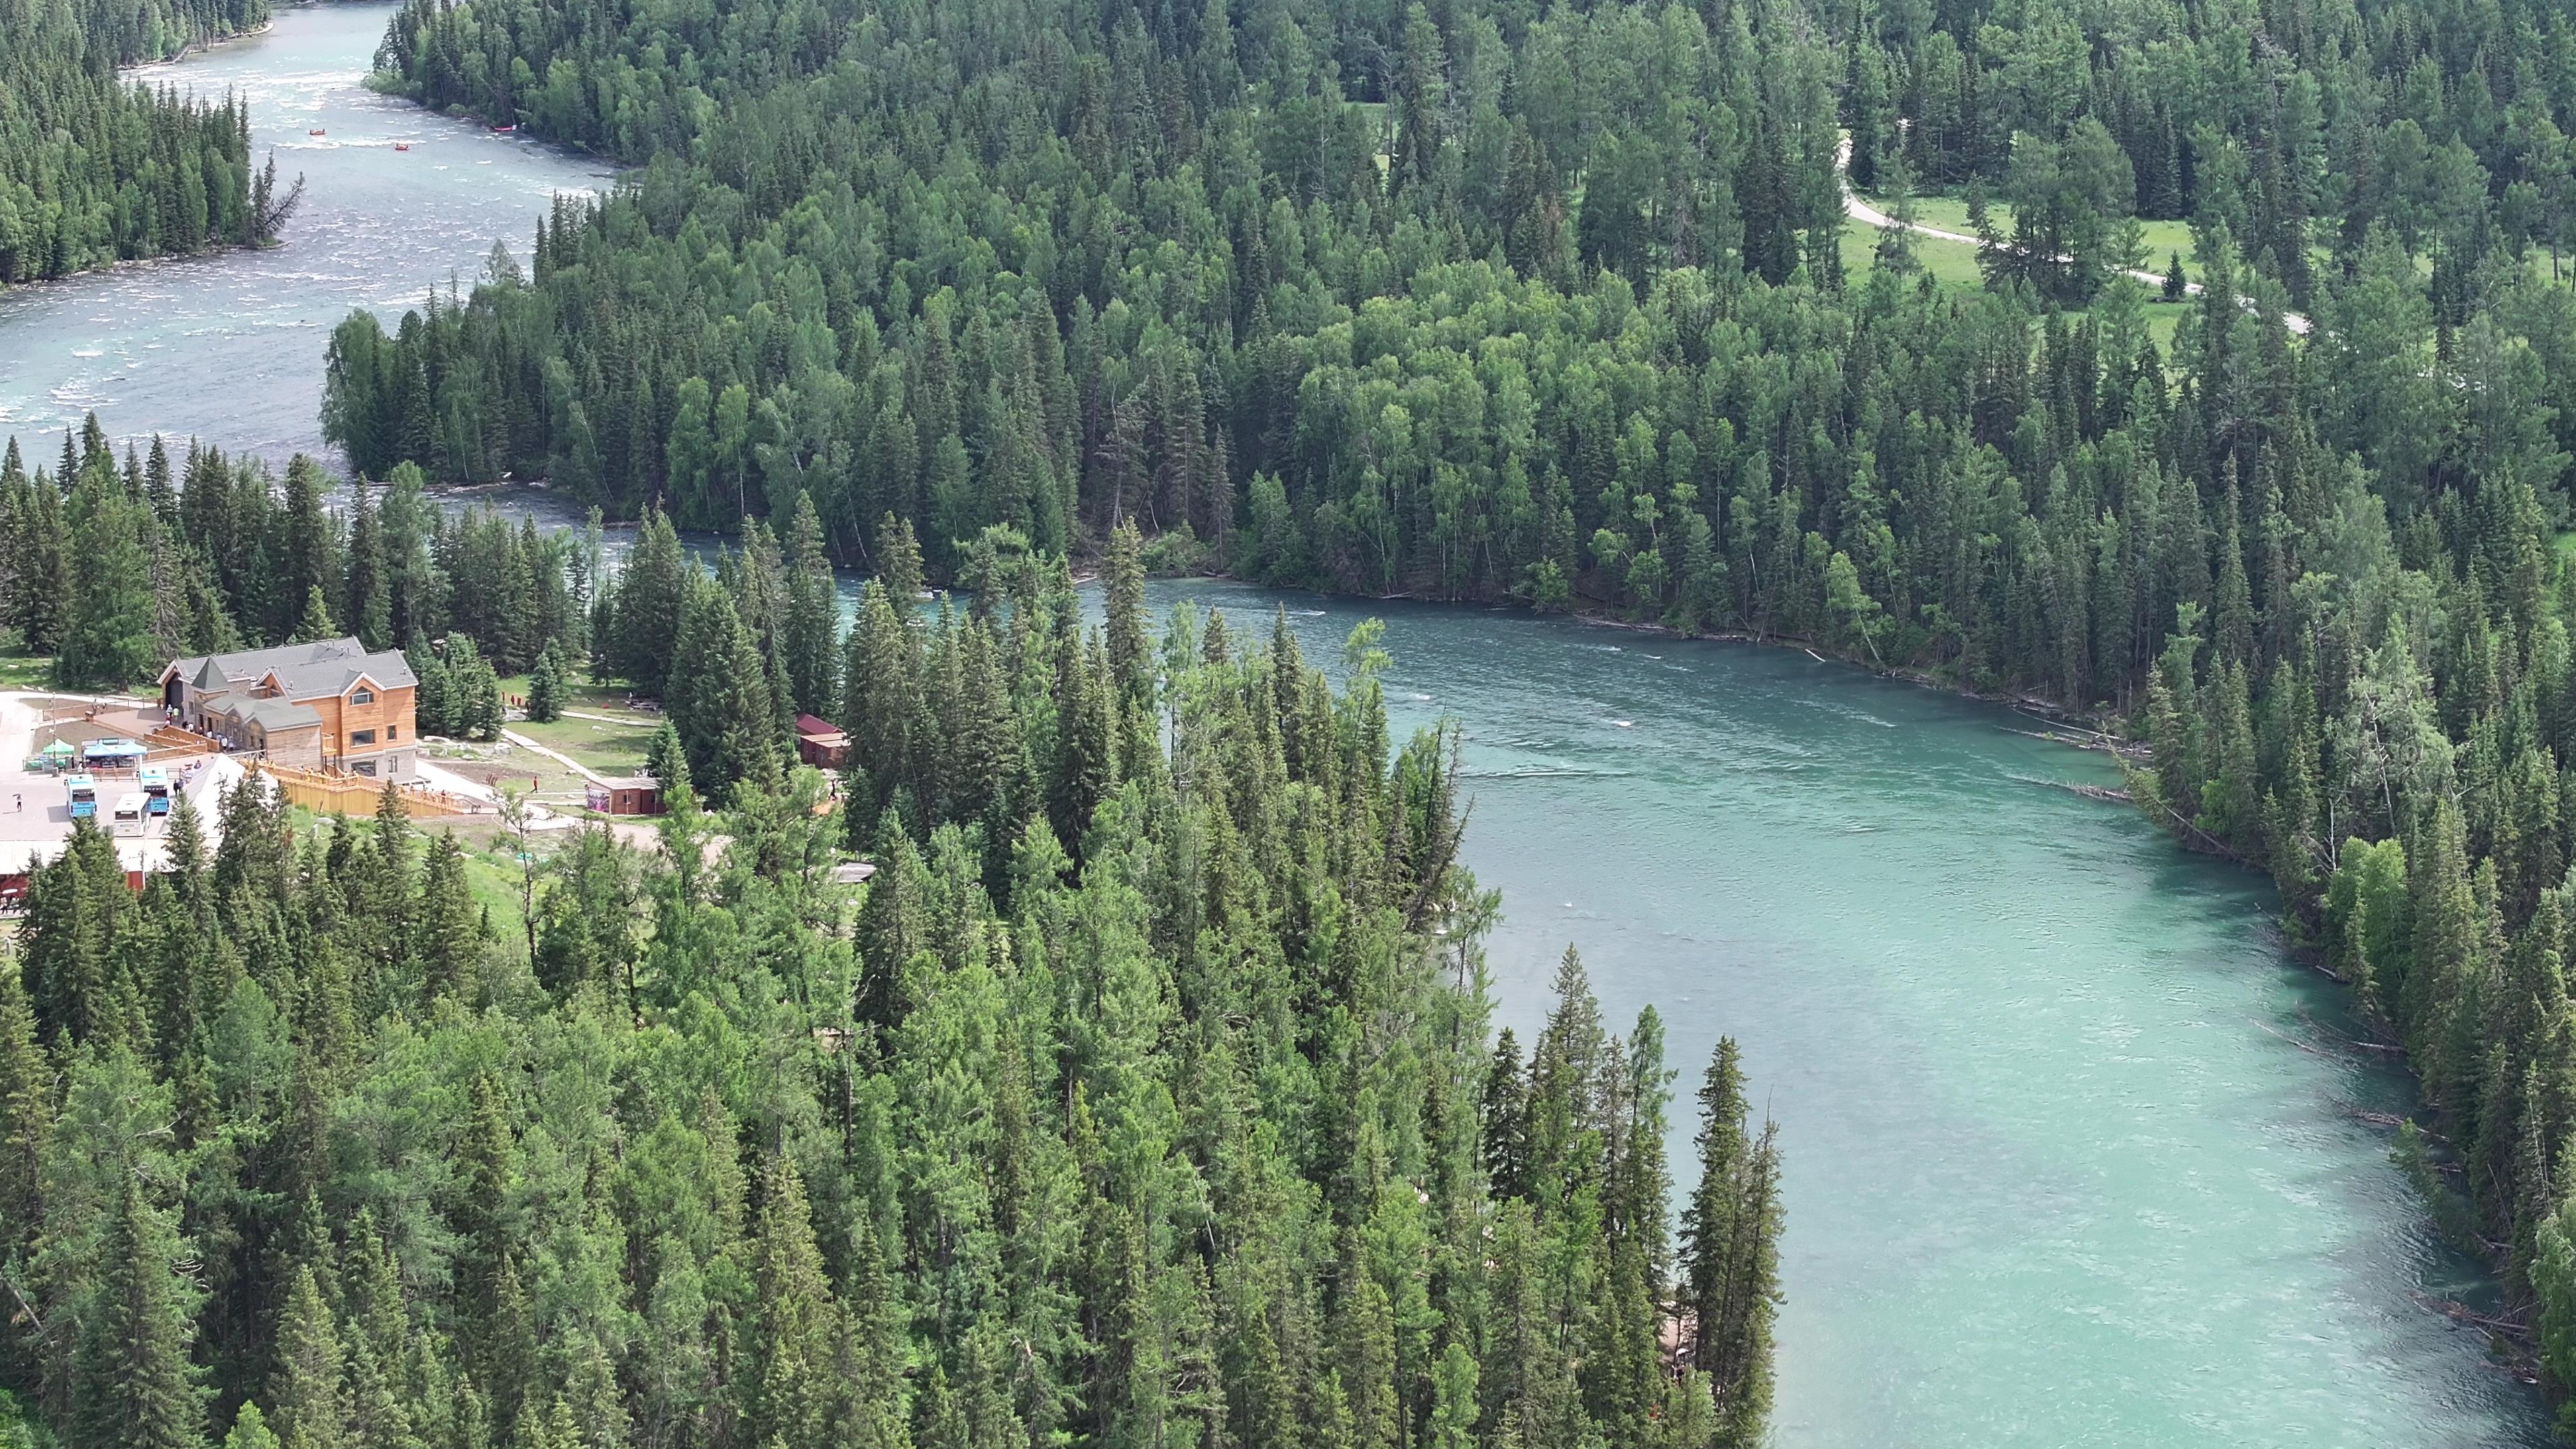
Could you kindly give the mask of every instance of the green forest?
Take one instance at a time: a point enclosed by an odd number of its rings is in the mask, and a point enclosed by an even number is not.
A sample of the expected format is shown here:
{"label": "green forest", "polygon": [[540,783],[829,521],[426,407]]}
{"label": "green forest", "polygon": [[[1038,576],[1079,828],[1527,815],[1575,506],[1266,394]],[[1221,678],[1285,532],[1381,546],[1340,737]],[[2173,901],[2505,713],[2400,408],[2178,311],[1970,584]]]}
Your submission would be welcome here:
{"label": "green forest", "polygon": [[[0,468],[0,608],[68,684],[133,680],[174,649],[342,630],[413,652],[429,718],[492,727],[494,670],[590,671],[668,704],[654,767],[698,792],[661,855],[598,840],[518,880],[479,880],[386,820],[296,839],[251,820],[202,869],[129,901],[65,864],[20,958],[17,1096],[20,1324],[152,1323],[151,1422],[250,1442],[809,1443],[808,1432],[937,1443],[1504,1445],[1757,1442],[1764,1408],[1777,1159],[1723,1050],[1701,1097],[1703,1186],[1677,1215],[1662,1184],[1666,1072],[1654,1023],[1610,1035],[1570,959],[1544,1040],[1489,1043],[1444,743],[1389,743],[1365,634],[1330,685],[1290,645],[1187,616],[1148,629],[1134,583],[1149,566],[1366,595],[1500,602],[1813,647],[1874,668],[2051,706],[2124,735],[2132,800],[2183,844],[2270,874],[2291,949],[2338,975],[2424,1085],[2395,1150],[2448,1236],[2501,1269],[2499,1329],[2561,1400],[2576,1387],[2576,1033],[2566,963],[2576,944],[2576,504],[2576,18],[2560,0],[1700,0],[1696,2],[759,0],[682,8],[552,0],[409,0],[376,55],[380,87],[630,166],[606,198],[558,202],[532,249],[392,320],[355,313],[330,338],[323,429],[365,484],[335,513],[320,464],[115,455],[99,432]],[[614,580],[595,541],[436,509],[425,488],[532,477],[641,530]],[[21,1337],[8,1381],[69,1441],[110,1428],[71,1413],[109,1350],[74,1331]],[[859,758],[821,825],[785,743],[798,710],[852,724]],[[46,1197],[119,1142],[137,1170],[93,1177],[71,1249]],[[816,876],[836,845],[882,866],[853,918]],[[38,70],[127,106],[88,39]],[[1845,180],[1880,211],[1974,235],[1972,246],[1846,219]],[[1082,627],[1067,560],[1104,568],[1107,623]],[[876,579],[846,632],[829,589],[836,564]],[[117,1276],[142,1241],[203,1274]],[[677,529],[734,533],[712,570],[688,562]],[[925,618],[925,584],[973,601]]]}
{"label": "green forest", "polygon": [[[1778,1282],[1779,1151],[1723,1041],[1697,1090],[1698,1184],[1679,1196],[1666,1160],[1675,1078],[1655,1011],[1610,1031],[1569,948],[1546,1027],[1529,1049],[1491,1032],[1481,942],[1500,908],[1461,865],[1454,733],[1389,738],[1376,625],[1352,636],[1337,691],[1276,618],[1266,637],[1183,607],[1158,629],[1143,613],[1143,542],[1131,524],[1110,538],[1105,618],[1088,628],[1062,556],[985,549],[973,609],[913,610],[923,564],[900,519],[847,637],[810,506],[780,548],[758,520],[709,573],[656,514],[612,585],[588,540],[434,505],[410,466],[333,512],[319,467],[297,458],[283,479],[205,448],[116,455],[94,420],[50,468],[0,454],[5,622],[77,685],[128,684],[169,653],[340,632],[412,650],[424,731],[498,725],[492,670],[592,663],[668,700],[653,766],[675,796],[653,842],[598,825],[486,859],[385,796],[373,820],[310,819],[247,783],[224,798],[215,849],[188,804],[173,812],[174,870],[132,893],[110,840],[89,821],[35,878],[24,926],[0,959],[0,1445],[525,1449],[1117,1446],[1752,1446],[1764,1441]],[[871,721],[839,796],[784,748],[791,707]],[[878,866],[863,891],[833,884],[831,866],[855,849]]]}
{"label": "green forest", "polygon": [[207,100],[117,77],[116,68],[169,58],[192,44],[254,30],[268,18],[267,0],[149,0],[123,5],[96,0],[0,0],[0,286],[59,277],[117,261],[192,254],[224,246],[262,244],[274,240],[292,205],[292,190],[279,194],[272,164],[252,174],[246,108],[235,99]]}
{"label": "green forest", "polygon": [[[326,427],[367,474],[410,462],[441,481],[541,475],[619,517],[658,507],[687,526],[813,511],[830,558],[883,572],[871,522],[889,512],[915,526],[929,578],[975,581],[1016,549],[1091,551],[1133,519],[1163,565],[1371,595],[1503,600],[1812,646],[2113,721],[2147,751],[2130,793],[2185,843],[2266,869],[2283,887],[2291,945],[2345,978],[2420,1073],[2433,1113],[2398,1146],[2459,1238],[2502,1264],[2510,1312],[2553,1386],[2576,1387],[2576,1219],[2563,1160],[2576,1119],[2576,1030],[2565,988],[2576,733],[2563,537],[2576,429],[2576,302],[2565,257],[2576,218],[2576,17],[2550,0],[2358,0],[1616,4],[774,5],[681,16],[575,3],[417,1],[390,27],[378,60],[390,86],[632,162],[627,184],[544,223],[532,259],[386,324],[354,315],[333,341]],[[1838,157],[1895,217],[1963,215],[1975,247],[1844,223]]]}
{"label": "green forest", "polygon": [[[2563,253],[2576,237],[2576,20],[2539,0],[2162,4],[1302,4],[750,7],[683,20],[596,6],[417,2],[391,26],[378,59],[390,85],[635,163],[630,183],[541,227],[533,261],[384,325],[357,315],[334,338],[327,425],[364,472],[412,462],[440,480],[541,474],[619,516],[654,507],[706,527],[812,507],[830,557],[882,571],[867,524],[888,512],[916,525],[930,577],[975,580],[997,548],[1088,549],[1132,518],[1165,564],[1360,593],[1522,602],[1827,647],[1848,658],[2112,718],[2152,752],[2131,793],[2185,842],[2268,870],[2285,890],[2292,943],[2347,979],[2420,1071],[2449,1153],[2411,1132],[2399,1145],[2464,1241],[2493,1253],[2549,1380],[2576,1386],[2576,1221],[2560,1161],[2576,1118],[2576,1037],[2564,985],[2576,728],[2561,537],[2576,430],[2576,306]],[[1843,226],[1839,150],[1855,184],[1901,220],[1960,202],[1980,245],[1944,267],[1930,238]]]}

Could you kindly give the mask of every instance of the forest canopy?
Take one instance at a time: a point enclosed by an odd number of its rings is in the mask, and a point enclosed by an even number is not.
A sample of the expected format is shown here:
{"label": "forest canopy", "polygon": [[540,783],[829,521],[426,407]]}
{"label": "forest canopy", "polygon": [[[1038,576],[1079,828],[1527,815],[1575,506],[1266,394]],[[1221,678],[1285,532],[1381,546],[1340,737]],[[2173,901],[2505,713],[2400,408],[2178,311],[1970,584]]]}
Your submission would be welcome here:
{"label": "forest canopy", "polygon": [[[2128,793],[2179,841],[2270,873],[2291,947],[2335,972],[2424,1080],[2425,1120],[2397,1149],[2459,1241],[2502,1266],[2504,1313],[2554,1391],[2576,1388],[2576,1024],[2567,1005],[2576,775],[2568,477],[2576,446],[2576,17],[2555,0],[1529,3],[1525,0],[616,4],[592,0],[410,0],[386,29],[380,85],[631,166],[612,195],[557,204],[529,253],[390,321],[356,313],[330,339],[324,429],[367,485],[346,520],[322,521],[318,465],[273,480],[214,455],[117,461],[99,439],[7,474],[9,547],[14,624],[52,640],[61,677],[113,681],[174,640],[285,637],[314,613],[463,672],[455,718],[484,723],[482,670],[574,655],[671,706],[656,764],[726,810],[734,866],[626,863],[651,929],[562,949],[613,984],[478,940],[473,972],[330,961],[359,905],[332,860],[414,861],[360,824],[251,875],[261,906],[243,958],[322,1088],[229,1066],[161,1033],[168,971],[105,925],[61,927],[85,1006],[170,1101],[334,1102],[368,1049],[338,1046],[344,988],[420,1034],[448,1022],[688,1021],[805,1065],[812,1120],[659,1058],[583,1099],[633,1132],[666,1109],[740,1180],[676,1219],[638,1218],[614,1167],[559,1147],[553,1062],[516,1026],[454,1046],[492,1077],[480,1207],[452,1183],[378,1200],[341,1183],[330,1129],[295,1125],[306,1176],[223,1190],[226,1212],[269,1211],[252,1305],[206,1333],[223,1407],[284,1403],[283,1357],[353,1397],[367,1308],[322,1297],[380,1250],[402,1292],[379,1346],[431,1344],[424,1386],[508,1423],[647,1426],[670,1383],[723,1435],[832,1411],[726,1379],[738,1331],[904,1385],[905,1433],[977,1445],[1001,1402],[1021,1431],[1131,1442],[1581,1443],[1744,1432],[1761,1355],[1697,1356],[1679,1401],[1646,1396],[1638,1304],[1686,1282],[1699,1333],[1765,1296],[1653,1245],[1667,1226],[1632,1170],[1653,1032],[1608,1036],[1571,971],[1538,1068],[1488,1063],[1473,985],[1359,968],[1472,948],[1424,930],[1472,893],[1421,853],[1449,816],[1438,744],[1388,747],[1359,650],[1342,693],[1206,622],[1149,634],[1123,602],[1095,642],[1066,601],[1065,560],[1217,568],[1262,582],[1581,610],[1688,631],[1780,639],[2101,720],[2138,752]],[[901,1025],[980,958],[995,1000],[1060,971],[1097,987],[1041,1003],[1062,1039],[970,1080],[976,1106],[1028,1098],[1029,1163],[1054,1160],[1083,1265],[1022,1298],[979,1230],[1004,1212],[858,1124],[947,1097],[907,1076]],[[844,938],[759,915],[779,886],[746,863],[815,860],[782,736],[796,710],[860,727],[838,839],[895,861]],[[642,523],[627,572],[487,517],[439,523],[420,490],[508,474]],[[471,1346],[519,1330],[503,1269],[534,1314],[576,1302],[601,1364],[504,1385]],[[1733,1224],[1761,1223],[1765,1149],[1712,1068],[1708,1164]],[[1128,1001],[1078,967],[1130,928],[1150,946],[1165,1056],[1123,1057]],[[685,1372],[628,1357],[664,1283],[654,1233],[681,1240]],[[122,1212],[115,1252],[236,1221],[168,1193]],[[26,1062],[94,1049],[29,987]],[[59,1339],[22,1371],[59,1415],[82,1359]],[[835,563],[877,578],[846,637],[824,587]],[[969,611],[924,621],[911,605],[925,582],[969,586]],[[737,533],[712,573],[687,562],[679,528]],[[1974,242],[1849,220],[1844,179],[1879,210]],[[1218,1230],[1284,1212],[1294,1241],[1227,1244]],[[925,1290],[936,1294],[870,1329],[881,1280]],[[1230,1179],[1221,1149],[1248,1142],[1286,1162]],[[976,1346],[982,1306],[1005,1298],[1018,1336]],[[741,988],[705,964],[738,950],[769,976]],[[91,94],[127,42],[78,52]],[[108,1278],[29,1280],[85,1304]],[[1546,1267],[1498,1282],[1506,1243]],[[451,1080],[440,1121],[484,1111]]]}
{"label": "forest canopy", "polygon": [[[224,794],[217,822],[173,811],[173,870],[131,893],[108,837],[86,822],[36,878],[24,933],[0,957],[0,1279],[20,1306],[0,1347],[0,1436],[14,1395],[68,1449],[377,1445],[456,1449],[616,1446],[1527,1445],[1751,1446],[1763,1441],[1777,1282],[1778,1147],[1751,1115],[1733,1042],[1721,1043],[1699,1092],[1701,1179],[1679,1210],[1665,1155],[1674,1075],[1652,1007],[1623,1036],[1607,1027],[1571,948],[1537,1041],[1490,1037],[1481,942],[1499,907],[1459,864],[1454,734],[1389,738],[1374,625],[1356,634],[1337,689],[1276,619],[1267,639],[1183,607],[1159,631],[1144,617],[1130,529],[1101,626],[1087,626],[1061,560],[1037,561],[973,613],[896,614],[873,582],[849,659],[853,693],[910,701],[914,732],[879,732],[835,811],[817,771],[781,766],[772,723],[729,716],[708,757],[735,772],[700,806],[693,745],[662,762],[673,808],[647,849],[596,823],[541,844],[504,833],[497,853],[413,823],[390,785],[372,821],[299,821],[256,782]],[[766,580],[738,561],[720,578],[684,568],[688,618],[736,622]],[[864,844],[878,871],[860,892],[833,883],[841,844]],[[758,662],[725,676],[758,694]]]}
{"label": "forest canopy", "polygon": [[[2551,0],[2012,3],[1215,3],[1199,6],[786,3],[672,17],[584,3],[417,0],[389,28],[378,64],[403,92],[614,155],[638,169],[611,197],[557,209],[532,256],[387,324],[355,315],[333,339],[327,428],[368,474],[409,461],[437,480],[540,475],[607,510],[718,528],[811,508],[830,557],[878,572],[877,518],[912,524],[929,578],[979,578],[1000,540],[1089,553],[1133,519],[1169,562],[1360,593],[1499,600],[1777,639],[2105,719],[2151,753],[2130,793],[2184,843],[2263,867],[2284,887],[2291,943],[2344,977],[2417,1068],[2463,1172],[2417,1174],[2503,1263],[2511,1316],[2556,1386],[2576,1385],[2576,1220],[2562,1183],[2576,1071],[2563,977],[2576,720],[2562,536],[2576,435],[2576,302],[2565,259],[2576,217],[2576,17]],[[1901,222],[1931,217],[1970,243],[1847,221],[1837,168],[1847,146],[1849,182]]]}
{"label": "forest canopy", "polygon": [[134,4],[0,0],[0,285],[60,277],[116,261],[198,253],[215,247],[271,242],[283,220],[273,171],[255,179],[250,168],[247,107],[235,98],[202,99],[173,87],[119,79],[116,68],[169,58],[190,44],[242,33],[266,22],[267,0],[148,0]]}

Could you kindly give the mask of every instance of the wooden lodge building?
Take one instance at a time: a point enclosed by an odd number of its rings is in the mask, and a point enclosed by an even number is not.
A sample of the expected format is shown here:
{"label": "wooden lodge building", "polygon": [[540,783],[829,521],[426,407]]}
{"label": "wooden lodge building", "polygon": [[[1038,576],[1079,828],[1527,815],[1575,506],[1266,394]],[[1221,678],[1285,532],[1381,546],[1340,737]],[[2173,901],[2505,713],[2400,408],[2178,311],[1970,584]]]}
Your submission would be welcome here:
{"label": "wooden lodge building", "polygon": [[354,636],[330,640],[172,661],[159,677],[163,704],[176,724],[221,741],[227,750],[258,752],[285,766],[409,782],[417,778],[417,738],[414,715],[417,680],[400,651],[369,652]]}

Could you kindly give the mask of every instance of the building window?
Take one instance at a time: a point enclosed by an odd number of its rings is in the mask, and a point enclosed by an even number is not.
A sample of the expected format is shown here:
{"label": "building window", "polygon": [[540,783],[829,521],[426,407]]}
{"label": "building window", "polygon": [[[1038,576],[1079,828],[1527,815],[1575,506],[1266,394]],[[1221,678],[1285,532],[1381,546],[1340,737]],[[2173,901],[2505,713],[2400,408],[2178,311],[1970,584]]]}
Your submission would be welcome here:
{"label": "building window", "polygon": [[372,777],[377,774],[377,764],[374,760],[358,761],[353,766],[354,772],[360,775]]}
{"label": "building window", "polygon": [[373,730],[352,731],[349,738],[351,748],[374,745],[376,736]]}
{"label": "building window", "polygon": [[385,737],[389,742],[398,737],[398,725],[388,724],[385,729]]}
{"label": "building window", "polygon": [[350,704],[360,706],[372,704],[375,698],[372,692],[361,686],[350,695]]}

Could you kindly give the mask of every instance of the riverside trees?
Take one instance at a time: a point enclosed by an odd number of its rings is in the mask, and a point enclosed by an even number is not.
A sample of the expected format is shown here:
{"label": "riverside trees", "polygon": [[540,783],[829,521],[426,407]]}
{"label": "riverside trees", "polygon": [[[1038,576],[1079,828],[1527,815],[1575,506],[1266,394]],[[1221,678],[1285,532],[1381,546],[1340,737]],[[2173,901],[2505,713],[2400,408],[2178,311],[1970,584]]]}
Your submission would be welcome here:
{"label": "riverside trees", "polygon": [[[1531,1063],[1489,1052],[1479,935],[1495,904],[1452,859],[1458,826],[1448,738],[1390,739],[1371,669],[1334,690],[1279,625],[1265,646],[1183,608],[1158,635],[1124,602],[1112,631],[1086,630],[1060,561],[1046,561],[1021,595],[932,619],[907,611],[885,655],[921,704],[924,730],[846,798],[855,824],[815,816],[812,771],[743,777],[711,818],[678,768],[659,853],[588,832],[546,864],[524,932],[516,883],[484,878],[448,834],[422,839],[389,791],[375,819],[295,833],[261,791],[235,793],[210,860],[186,805],[172,819],[179,868],[134,896],[94,828],[38,875],[27,932],[0,960],[0,1275],[28,1306],[0,1346],[0,1385],[33,1403],[70,1449],[126,1443],[513,1445],[1335,1445],[1744,1445],[1759,1416],[1741,1333],[1723,1336],[1730,1378],[1666,1354],[1683,1273],[1731,1272],[1705,1227],[1675,1247],[1664,1142],[1670,1078],[1655,1014],[1610,1033],[1571,952]],[[1777,1230],[1745,1184],[1743,1124],[1717,1108],[1692,1219]],[[855,908],[823,872],[836,834],[868,839],[880,869]]]}
{"label": "riverside trees", "polygon": [[147,0],[134,4],[49,4],[28,0],[0,0],[0,285],[57,277],[119,260],[191,254],[217,247],[270,241],[279,218],[265,200],[275,181],[255,182],[250,169],[246,105],[235,99],[203,100],[117,77],[115,67],[169,58],[190,43],[245,32],[266,20],[267,0]]}
{"label": "riverside trees", "polygon": [[[2257,863],[2281,882],[2295,939],[2362,984],[2467,1154],[2465,1185],[2557,1384],[2576,1388],[2576,1279],[2564,1154],[2576,1068],[2548,961],[2562,960],[2576,740],[2561,549],[2576,436],[2576,313],[2561,256],[2576,215],[2576,20],[2552,0],[2253,7],[1577,6],[1265,2],[1247,7],[799,10],[796,28],[704,16],[687,53],[733,88],[701,106],[646,20],[582,4],[541,25],[515,0],[412,6],[388,33],[384,68],[425,100],[475,108],[645,163],[631,188],[548,220],[532,267],[385,328],[354,317],[335,342],[348,437],[454,478],[540,470],[625,512],[658,497],[697,523],[812,504],[840,556],[867,563],[878,517],[910,522],[934,578],[969,570],[993,528],[1044,547],[1099,547],[1121,521],[1214,542],[1239,575],[1362,591],[1587,607],[1676,626],[1786,637],[2118,719],[2154,752],[2134,794],[2182,839]],[[1832,160],[1844,127],[1862,179],[1966,194],[1991,285],[1944,285],[1907,246],[1847,277]],[[2123,271],[2170,258],[2163,310]],[[1072,695],[1071,740],[1096,734],[1096,702]],[[882,795],[926,779],[908,744]]]}
{"label": "riverside trees", "polygon": [[[311,458],[296,457],[280,480],[262,466],[193,443],[177,459],[160,439],[119,458],[94,416],[63,439],[58,461],[29,470],[17,439],[0,452],[0,618],[32,651],[55,655],[57,683],[78,689],[137,684],[172,657],[289,640],[309,626],[354,632],[370,647],[435,653],[451,633],[471,641],[491,673],[531,670],[553,646],[562,660],[588,657],[597,554],[580,536],[546,533],[487,509],[451,515],[427,499],[417,469],[398,469],[388,484],[357,487],[337,512],[324,499],[337,485]],[[465,699],[491,682],[476,676],[458,686],[458,711],[480,708]],[[492,687],[491,725],[498,725],[498,690]]]}

